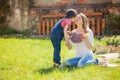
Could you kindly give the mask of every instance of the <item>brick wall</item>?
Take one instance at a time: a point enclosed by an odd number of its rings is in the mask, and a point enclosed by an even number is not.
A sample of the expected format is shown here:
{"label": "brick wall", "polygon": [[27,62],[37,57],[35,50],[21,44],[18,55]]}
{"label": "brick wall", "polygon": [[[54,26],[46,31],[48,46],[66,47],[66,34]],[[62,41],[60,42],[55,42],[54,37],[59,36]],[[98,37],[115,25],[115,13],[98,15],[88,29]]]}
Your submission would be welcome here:
{"label": "brick wall", "polygon": [[71,5],[77,2],[75,1],[77,0],[34,0],[34,6],[40,6],[41,7],[50,6],[48,7],[52,6],[56,6],[67,5]]}
{"label": "brick wall", "polygon": [[[63,3],[62,3],[62,0],[59,2],[59,6],[54,6],[56,5],[52,6],[52,3],[50,7],[50,4],[48,8],[48,6],[44,6],[40,7],[41,6],[34,6],[36,7],[32,6],[31,9],[32,10],[34,10],[38,12],[39,16],[45,15],[48,14],[55,14],[53,15],[65,14],[66,10],[66,9],[70,8],[74,8],[75,9],[79,12],[87,13],[102,12],[104,14],[108,14],[109,12],[112,13],[119,14],[120,12],[120,3],[115,4],[109,3],[103,3],[99,4],[101,3],[97,4],[87,4],[85,1],[86,0],[79,0],[80,2],[83,1],[83,3],[86,3],[84,4],[73,4],[69,5],[71,4],[68,5],[61,5],[60,7],[60,3],[62,4],[63,4]],[[67,3],[64,3],[65,4],[68,4],[67,1],[69,2],[69,0],[65,0],[66,2]],[[77,0],[75,0],[77,1],[79,1]]]}
{"label": "brick wall", "polygon": [[33,0],[34,4],[34,6],[39,6],[43,7],[48,6],[57,6],[66,5],[66,6],[70,5],[79,4],[90,4],[103,3],[120,3],[120,0]]}
{"label": "brick wall", "polygon": [[68,4],[66,5],[79,4],[85,4],[98,3],[111,3],[109,2],[114,3],[120,3],[120,0],[33,0],[34,2],[34,6],[57,6],[64,5]]}

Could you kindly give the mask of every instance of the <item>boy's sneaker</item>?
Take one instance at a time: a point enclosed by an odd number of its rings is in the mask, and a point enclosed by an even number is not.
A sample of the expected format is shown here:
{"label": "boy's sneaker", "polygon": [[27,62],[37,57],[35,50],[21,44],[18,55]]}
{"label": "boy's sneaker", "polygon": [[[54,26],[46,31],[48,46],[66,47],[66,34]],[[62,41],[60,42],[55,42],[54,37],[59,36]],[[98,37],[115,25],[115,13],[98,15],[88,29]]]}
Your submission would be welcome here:
{"label": "boy's sneaker", "polygon": [[63,68],[63,65],[62,65],[55,63],[53,65],[54,68]]}
{"label": "boy's sneaker", "polygon": [[53,65],[54,68],[59,68],[59,64],[55,63]]}

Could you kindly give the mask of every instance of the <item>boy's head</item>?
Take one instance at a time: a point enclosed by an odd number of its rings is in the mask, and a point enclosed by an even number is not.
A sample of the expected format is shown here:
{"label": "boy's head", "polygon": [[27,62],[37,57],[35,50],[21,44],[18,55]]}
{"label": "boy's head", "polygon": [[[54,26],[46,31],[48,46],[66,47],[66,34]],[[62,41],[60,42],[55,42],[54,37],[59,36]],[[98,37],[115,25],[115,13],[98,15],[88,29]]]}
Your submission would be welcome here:
{"label": "boy's head", "polygon": [[70,18],[72,21],[73,22],[74,22],[77,15],[77,11],[74,9],[67,9],[66,14],[66,18]]}
{"label": "boy's head", "polygon": [[67,9],[66,14],[66,18],[73,18],[77,16],[77,11],[74,9]]}

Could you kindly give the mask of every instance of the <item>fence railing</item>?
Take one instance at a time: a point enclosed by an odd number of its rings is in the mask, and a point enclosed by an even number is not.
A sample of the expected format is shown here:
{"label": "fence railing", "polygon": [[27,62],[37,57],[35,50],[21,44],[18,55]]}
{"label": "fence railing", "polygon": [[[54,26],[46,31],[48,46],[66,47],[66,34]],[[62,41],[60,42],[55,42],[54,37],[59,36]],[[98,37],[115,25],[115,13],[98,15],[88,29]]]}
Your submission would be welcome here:
{"label": "fence railing", "polygon": [[[39,21],[38,26],[38,31],[39,35],[48,36],[49,36],[49,34],[55,23],[65,15],[45,15],[43,16],[42,17],[42,21]],[[99,35],[104,35],[104,31],[105,25],[106,22],[104,18],[102,18],[102,13],[94,13],[90,14],[84,14],[88,17],[89,21],[90,27],[92,30],[94,34],[95,35],[101,36]],[[68,29],[71,30],[72,30],[76,28],[76,27],[77,26],[73,25]]]}

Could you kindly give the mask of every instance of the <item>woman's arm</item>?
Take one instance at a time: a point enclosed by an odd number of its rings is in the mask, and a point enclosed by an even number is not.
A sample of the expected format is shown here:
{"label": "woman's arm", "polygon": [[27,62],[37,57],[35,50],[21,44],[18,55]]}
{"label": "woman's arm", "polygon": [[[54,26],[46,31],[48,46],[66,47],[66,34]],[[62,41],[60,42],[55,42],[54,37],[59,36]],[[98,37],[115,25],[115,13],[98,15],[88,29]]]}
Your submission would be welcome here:
{"label": "woman's arm", "polygon": [[70,40],[68,40],[68,44],[65,45],[68,47],[69,50],[73,49],[72,48],[72,43],[71,45]]}

